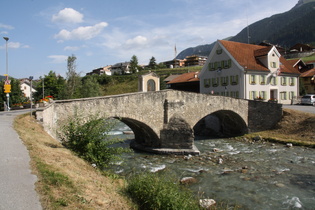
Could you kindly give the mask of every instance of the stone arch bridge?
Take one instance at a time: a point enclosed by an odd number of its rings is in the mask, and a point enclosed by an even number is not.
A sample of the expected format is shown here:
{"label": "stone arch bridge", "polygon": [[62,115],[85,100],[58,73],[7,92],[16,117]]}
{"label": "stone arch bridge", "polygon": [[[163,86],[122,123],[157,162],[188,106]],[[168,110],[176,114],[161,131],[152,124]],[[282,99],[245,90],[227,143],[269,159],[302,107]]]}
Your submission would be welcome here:
{"label": "stone arch bridge", "polygon": [[153,92],[141,92],[111,96],[66,100],[58,100],[41,110],[36,111],[37,119],[41,120],[46,131],[51,135],[57,139],[60,124],[77,111],[84,116],[99,113],[102,117],[111,118],[116,118],[123,122],[131,128],[135,135],[135,139],[131,145],[134,148],[159,153],[198,154],[198,150],[194,145],[194,138],[195,134],[212,134],[222,136],[235,136],[244,134],[250,132],[260,131],[272,128],[281,119],[282,113],[282,104],[270,103],[203,94],[171,90],[164,90]]}

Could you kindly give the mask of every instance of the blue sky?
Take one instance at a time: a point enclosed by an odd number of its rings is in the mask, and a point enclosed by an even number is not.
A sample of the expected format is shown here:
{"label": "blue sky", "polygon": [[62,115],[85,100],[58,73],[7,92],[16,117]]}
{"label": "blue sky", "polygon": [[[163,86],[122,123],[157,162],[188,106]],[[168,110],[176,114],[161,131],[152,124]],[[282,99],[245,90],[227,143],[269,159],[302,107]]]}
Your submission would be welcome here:
{"label": "blue sky", "polygon": [[[148,64],[151,57],[155,57],[157,62],[167,61],[174,58],[174,46],[176,45],[177,53],[189,47],[205,44],[209,44],[217,40],[235,35],[247,25],[267,17],[290,10],[299,0],[237,0],[157,0],[65,0],[61,1],[55,0],[9,0],[1,2],[0,13],[0,37],[9,37],[8,47],[9,75],[19,79],[32,76],[36,79],[52,70],[65,77],[67,69],[67,57],[73,55],[77,57],[77,71],[83,76],[88,72],[96,68],[121,62],[129,61],[133,55],[137,56],[140,64]],[[6,41],[1,38],[0,43],[0,75],[6,74]]]}

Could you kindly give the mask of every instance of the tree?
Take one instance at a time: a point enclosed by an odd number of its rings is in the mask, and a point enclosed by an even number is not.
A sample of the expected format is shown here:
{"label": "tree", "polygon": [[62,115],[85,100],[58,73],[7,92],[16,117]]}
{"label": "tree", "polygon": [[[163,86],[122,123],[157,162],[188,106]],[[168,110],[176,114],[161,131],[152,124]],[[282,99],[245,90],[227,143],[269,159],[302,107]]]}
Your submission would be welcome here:
{"label": "tree", "polygon": [[76,60],[77,58],[73,55],[71,56],[69,56],[67,62],[67,70],[68,70],[66,74],[67,78],[66,79],[66,90],[65,88],[66,93],[65,98],[70,99],[76,98],[80,98],[80,95],[81,83],[79,74],[76,71]]}
{"label": "tree", "polygon": [[130,61],[130,69],[132,73],[134,73],[138,71],[139,70],[138,65],[138,59],[136,55],[133,55]]}
{"label": "tree", "polygon": [[99,96],[101,95],[100,86],[97,79],[98,75],[92,76],[94,75],[82,77],[81,97],[85,98],[90,97],[94,97]]}
{"label": "tree", "polygon": [[150,69],[155,69],[157,65],[156,63],[156,59],[152,56],[149,62],[149,65],[148,65]]}
{"label": "tree", "polygon": [[[46,96],[52,96],[56,99],[63,99],[64,97],[63,98],[64,93],[63,92],[65,88],[65,80],[62,76],[58,75],[58,77],[55,72],[51,71],[47,74],[49,75],[44,75],[44,77],[40,78],[40,80],[36,85],[36,92],[34,95],[36,101],[37,99],[37,101]],[[43,93],[44,90],[44,95]]]}

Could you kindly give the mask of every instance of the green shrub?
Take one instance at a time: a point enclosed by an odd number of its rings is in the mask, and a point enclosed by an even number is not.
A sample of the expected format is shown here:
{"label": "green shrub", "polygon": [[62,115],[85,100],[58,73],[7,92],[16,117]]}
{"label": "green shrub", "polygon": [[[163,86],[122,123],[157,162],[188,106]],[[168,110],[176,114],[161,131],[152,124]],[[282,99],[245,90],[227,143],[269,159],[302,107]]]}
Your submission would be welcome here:
{"label": "green shrub", "polygon": [[78,156],[84,159],[100,168],[106,167],[108,163],[118,158],[120,154],[128,150],[121,147],[116,147],[112,145],[122,141],[117,139],[110,139],[107,133],[112,129],[115,124],[112,120],[103,118],[96,116],[91,116],[85,117],[75,114],[74,117],[69,118],[68,120],[62,128],[62,135],[61,139],[64,146],[68,148],[75,152]]}
{"label": "green shrub", "polygon": [[183,186],[179,185],[179,182],[172,178],[155,174],[145,173],[132,176],[128,181],[126,189],[127,194],[139,205],[139,209],[145,209],[147,210],[152,209],[156,210],[160,209],[167,210],[194,210],[199,209],[198,201],[188,189]]}

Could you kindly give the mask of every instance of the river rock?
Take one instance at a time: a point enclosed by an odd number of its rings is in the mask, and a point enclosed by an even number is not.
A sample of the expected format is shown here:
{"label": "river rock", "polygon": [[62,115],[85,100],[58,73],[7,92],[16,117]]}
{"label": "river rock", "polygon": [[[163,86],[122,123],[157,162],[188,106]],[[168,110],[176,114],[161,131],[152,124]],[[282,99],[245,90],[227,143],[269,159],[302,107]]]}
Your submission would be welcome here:
{"label": "river rock", "polygon": [[282,188],[286,186],[285,185],[281,183],[276,183],[275,185],[278,187]]}
{"label": "river rock", "polygon": [[293,144],[292,143],[288,143],[287,142],[286,147],[290,147],[288,148],[293,147]]}
{"label": "river rock", "polygon": [[199,204],[202,208],[206,209],[210,209],[210,207],[216,204],[216,201],[212,199],[201,199],[199,200]]}
{"label": "river rock", "polygon": [[218,164],[223,164],[223,159],[221,158],[218,159]]}
{"label": "river rock", "polygon": [[187,184],[185,185],[189,184],[192,184],[198,182],[196,181],[198,180],[193,177],[185,177],[181,179],[180,182],[182,184]]}

